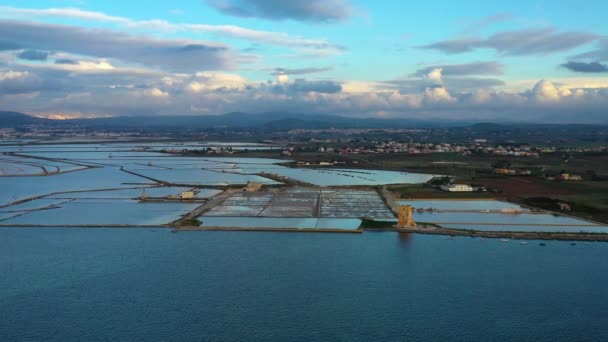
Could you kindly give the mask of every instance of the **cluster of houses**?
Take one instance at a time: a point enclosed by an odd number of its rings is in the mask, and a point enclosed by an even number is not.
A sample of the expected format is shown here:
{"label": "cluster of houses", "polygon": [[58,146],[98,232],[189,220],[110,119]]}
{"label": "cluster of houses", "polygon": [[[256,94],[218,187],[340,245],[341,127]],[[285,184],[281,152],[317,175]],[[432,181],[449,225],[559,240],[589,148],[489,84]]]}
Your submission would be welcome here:
{"label": "cluster of houses", "polygon": [[16,137],[16,133],[14,129],[10,128],[0,128],[0,139],[5,139],[14,138]]}
{"label": "cluster of houses", "polygon": [[322,147],[317,148],[319,152],[330,153],[355,154],[386,153],[404,153],[417,154],[440,153],[458,153],[466,155],[476,153],[481,153],[490,154],[498,156],[513,156],[538,157],[539,153],[538,149],[525,146],[520,147],[502,146],[488,146],[479,142],[475,142],[468,144],[432,143],[409,143],[387,142],[383,142],[370,146],[350,147],[346,148]]}
{"label": "cluster of houses", "polygon": [[[376,142],[365,146],[341,148],[322,146],[318,148],[318,152],[327,153],[356,154],[391,153],[404,153],[417,154],[440,153],[459,153],[464,155],[477,154],[488,154],[496,156],[530,157],[537,158],[543,153],[570,152],[599,152],[606,151],[607,147],[587,147],[567,148],[545,147],[519,146],[506,146],[500,145],[492,146],[487,144],[484,139],[477,139],[469,143],[463,144],[437,143],[404,143],[392,141],[384,142]],[[295,148],[288,149],[293,152]]]}
{"label": "cluster of houses", "polygon": [[559,176],[553,177],[548,177],[547,179],[551,180],[568,181],[581,181],[583,180],[582,176],[578,175],[571,174],[569,173],[563,172],[558,175]]}
{"label": "cluster of houses", "polygon": [[[514,175],[529,176],[533,174],[533,171],[528,169],[504,168],[496,168],[493,170],[495,174],[504,175]],[[569,173],[563,172],[555,176],[551,175],[546,177],[547,180],[566,181],[582,181],[583,177],[582,176]]]}

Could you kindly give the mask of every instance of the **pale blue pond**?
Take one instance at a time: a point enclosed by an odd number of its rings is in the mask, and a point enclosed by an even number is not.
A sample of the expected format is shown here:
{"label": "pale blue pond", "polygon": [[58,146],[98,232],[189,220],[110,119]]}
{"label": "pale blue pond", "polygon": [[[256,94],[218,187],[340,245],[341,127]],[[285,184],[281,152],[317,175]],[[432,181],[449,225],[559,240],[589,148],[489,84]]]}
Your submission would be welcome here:
{"label": "pale blue pond", "polygon": [[113,200],[79,200],[61,204],[59,208],[53,209],[36,211],[2,221],[3,225],[116,225],[124,224],[137,225],[159,225],[171,222],[197,207],[198,203],[177,203],[173,202],[153,203],[142,203],[130,200],[117,201]]}
{"label": "pale blue pond", "polygon": [[66,152],[62,151],[60,152],[28,152],[26,155],[38,157],[62,159],[87,161],[94,160],[101,160],[110,161],[113,159],[134,159],[141,160],[159,158],[171,158],[171,156],[162,153],[150,152],[122,151],[101,151],[97,152],[93,151],[72,151]]}
{"label": "pale blue pond", "polygon": [[108,167],[83,170],[62,174],[38,177],[34,176],[16,177],[0,177],[0,206],[18,200],[58,192],[74,191],[79,190],[88,190],[133,187],[133,184],[128,185],[124,183],[140,183],[148,184],[153,183],[149,180],[135,176],[121,171],[115,168],[106,168]]}
{"label": "pale blue pond", "polygon": [[125,147],[117,146],[112,147],[102,144],[45,144],[31,144],[27,145],[0,146],[0,152],[13,152],[20,153],[43,152],[51,152],[74,151],[124,151]]}
{"label": "pale blue pond", "polygon": [[437,212],[433,213],[427,212],[413,214],[416,221],[437,223],[488,223],[511,224],[545,224],[549,225],[553,224],[566,225],[591,225],[592,223],[582,220],[566,216],[560,216],[549,214],[533,214],[529,213],[517,214],[487,213],[450,212]]}
{"label": "pale blue pond", "polygon": [[7,212],[24,211],[38,209],[43,208],[62,203],[66,201],[65,199],[49,198],[42,198],[33,200],[9,206],[4,207],[0,207],[0,212]]}
{"label": "pale blue pond", "polygon": [[39,174],[43,174],[45,170],[41,167],[43,166],[27,165],[18,163],[14,163],[9,161],[0,159],[0,176],[8,176],[15,175],[19,176],[24,175]]}
{"label": "pale blue pond", "polygon": [[492,200],[409,200],[405,201],[398,201],[402,205],[410,205],[416,208],[420,208],[424,209],[433,208],[440,211],[444,210],[448,211],[452,210],[457,211],[463,211],[467,210],[476,211],[482,211],[486,210],[495,211],[499,211],[505,209],[510,210],[529,211],[529,209],[520,206],[520,205],[504,201]]}
{"label": "pale blue pond", "polygon": [[[114,198],[119,199],[136,199],[140,197],[145,190],[148,198],[162,198],[173,195],[177,195],[184,191],[189,191],[193,188],[185,187],[147,187],[145,188],[139,188],[119,190],[99,191],[91,191],[53,195],[49,198],[82,198],[105,199],[110,199]],[[220,190],[210,189],[195,189],[195,198],[200,199],[208,198],[216,195],[221,192]]]}
{"label": "pale blue pond", "polygon": [[381,185],[402,183],[413,184],[423,183],[431,179],[434,175],[388,171],[350,170],[328,169],[315,169],[297,168],[281,167],[283,168],[274,169],[266,172],[275,173],[318,186],[344,186],[367,185]]}
{"label": "pale blue pond", "polygon": [[142,151],[117,151],[100,149],[59,151],[51,149],[44,152],[26,152],[31,156],[64,159],[82,163],[121,166],[153,178],[177,184],[223,185],[228,184],[244,184],[248,182],[257,182],[265,184],[279,184],[273,181],[255,175],[263,172],[274,173],[319,186],[380,185],[402,183],[423,183],[431,179],[434,175],[372,170],[290,168],[276,164],[289,161],[285,160],[260,158],[219,157],[205,157],[197,158]]}
{"label": "pale blue pond", "polygon": [[237,174],[211,171],[200,169],[173,169],[169,170],[165,169],[149,169],[145,170],[138,170],[137,173],[158,180],[178,184],[209,185],[226,185],[230,184],[243,185],[249,182],[253,182],[270,185],[279,183],[269,179],[253,175],[241,175]]}
{"label": "pale blue pond", "polygon": [[[30,167],[33,172],[17,172],[18,175],[30,173],[42,173],[45,169],[49,173],[64,172],[83,168],[83,166],[68,162],[46,160],[46,159],[31,158],[18,156],[4,155],[0,155],[0,167],[16,169]],[[7,170],[4,170],[4,174],[8,174]]]}
{"label": "pale blue pond", "polygon": [[0,212],[0,224],[5,220],[20,214],[19,212]]}

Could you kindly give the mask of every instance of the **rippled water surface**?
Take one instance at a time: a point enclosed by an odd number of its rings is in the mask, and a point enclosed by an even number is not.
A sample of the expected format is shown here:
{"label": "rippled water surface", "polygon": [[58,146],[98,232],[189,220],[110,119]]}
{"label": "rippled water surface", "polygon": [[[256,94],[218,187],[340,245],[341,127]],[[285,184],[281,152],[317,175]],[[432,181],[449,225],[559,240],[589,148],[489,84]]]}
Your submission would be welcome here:
{"label": "rippled water surface", "polygon": [[209,232],[171,233],[164,229],[74,229],[40,228],[20,229],[5,228],[0,230],[0,333],[3,341],[132,341],[136,340],[291,341],[604,341],[608,310],[608,243],[591,243],[547,242],[545,247],[531,240],[526,245],[513,241],[398,234],[392,232],[352,234]]}

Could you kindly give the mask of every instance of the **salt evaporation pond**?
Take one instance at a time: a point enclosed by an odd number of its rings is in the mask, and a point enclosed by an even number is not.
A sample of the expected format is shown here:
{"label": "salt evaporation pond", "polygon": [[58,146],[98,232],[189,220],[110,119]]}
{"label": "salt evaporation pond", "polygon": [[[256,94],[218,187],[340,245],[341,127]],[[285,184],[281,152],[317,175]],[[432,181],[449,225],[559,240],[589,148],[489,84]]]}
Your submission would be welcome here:
{"label": "salt evaporation pond", "polygon": [[73,151],[65,152],[28,152],[27,155],[37,157],[58,159],[62,159],[78,161],[100,161],[110,162],[113,160],[126,160],[130,159],[135,160],[144,160],[162,158],[172,158],[173,156],[161,153],[153,152],[123,151],[114,152],[100,151]]}
{"label": "salt evaporation pond", "polygon": [[[235,184],[244,184],[248,182],[256,182],[266,184],[280,184],[269,179],[255,175],[263,172],[276,174],[319,186],[338,186],[379,185],[405,183],[414,184],[427,182],[434,175],[390,171],[343,169],[324,169],[292,168],[276,164],[288,162],[287,160],[260,158],[216,157],[209,157],[193,158],[146,151],[106,150],[107,145],[101,146],[91,145],[87,151],[86,146],[78,150],[63,151],[61,146],[42,152],[25,151],[28,155],[36,157],[65,159],[85,163],[97,163],[106,165],[121,166],[149,177],[178,184],[218,185]],[[213,174],[214,171],[226,171],[220,175]],[[98,148],[105,148],[102,150],[94,150]]]}
{"label": "salt evaporation pond", "polygon": [[126,173],[114,168],[108,167],[83,170],[62,174],[47,176],[0,177],[0,205],[4,205],[17,200],[59,192],[102,189],[121,188],[133,187],[133,184],[129,185],[124,183],[128,183],[151,184],[149,180]]}
{"label": "salt evaporation pond", "polygon": [[566,225],[593,225],[590,222],[566,216],[561,216],[550,214],[533,214],[529,213],[517,214],[489,213],[450,212],[421,212],[423,213],[414,212],[414,221],[438,223],[487,223],[502,224],[506,225],[511,224]]}
{"label": "salt evaporation pond", "polygon": [[528,211],[530,210],[517,204],[504,201],[492,200],[408,200],[406,201],[398,201],[402,205],[410,205],[416,208],[426,209],[431,208],[441,211],[464,211],[468,210],[475,211],[499,211],[504,209],[522,211]]}
{"label": "salt evaporation pond", "polygon": [[42,198],[33,200],[9,206],[4,207],[0,207],[0,212],[8,212],[23,211],[34,210],[43,208],[62,203],[66,201],[65,199],[51,198]]}
{"label": "salt evaporation pond", "polygon": [[30,153],[39,152],[53,152],[76,151],[124,151],[126,148],[119,146],[115,146],[100,144],[32,144],[27,145],[22,145],[8,146],[6,145],[0,146],[0,152]]}
{"label": "salt evaporation pond", "polygon": [[334,229],[355,230],[361,225],[361,220],[357,219],[344,219],[322,218],[279,218],[257,217],[210,217],[206,216],[198,219],[203,222],[203,227],[219,227],[242,228],[274,228],[279,229],[283,228],[300,229]]}
{"label": "salt evaporation pond", "polygon": [[366,170],[348,169],[350,170],[330,169],[312,169],[283,167],[272,170],[273,174],[274,173],[318,186],[346,186],[369,185],[404,184],[413,184],[424,183],[434,177],[434,175],[388,171]]}
{"label": "salt evaporation pond", "polygon": [[249,182],[254,182],[269,185],[281,184],[273,180],[254,175],[244,175],[212,171],[201,169],[173,169],[169,170],[163,169],[149,169],[147,170],[138,170],[137,173],[154,179],[177,184],[208,185],[227,185],[232,184],[243,185]]}
{"label": "salt evaporation pond", "polygon": [[[81,192],[52,195],[48,198],[84,198],[107,199],[132,199],[139,198],[145,190],[145,192],[148,198],[163,198],[168,196],[177,195],[184,191],[194,190],[188,187],[144,187],[142,188],[138,188],[119,190],[106,190]],[[195,189],[195,199],[205,199],[219,194],[222,191],[213,189]]]}
{"label": "salt evaporation pond", "polygon": [[177,219],[197,207],[196,203],[171,202],[155,203],[142,203],[131,200],[112,201],[106,200],[80,200],[62,203],[59,208],[29,212],[23,215],[1,221],[2,225],[120,225],[159,225],[166,224]]}
{"label": "salt evaporation pond", "polygon": [[20,157],[12,156],[0,155],[0,176],[10,176],[39,175],[47,173],[54,173],[72,171],[85,168],[82,166],[68,163],[45,160],[41,159]]}

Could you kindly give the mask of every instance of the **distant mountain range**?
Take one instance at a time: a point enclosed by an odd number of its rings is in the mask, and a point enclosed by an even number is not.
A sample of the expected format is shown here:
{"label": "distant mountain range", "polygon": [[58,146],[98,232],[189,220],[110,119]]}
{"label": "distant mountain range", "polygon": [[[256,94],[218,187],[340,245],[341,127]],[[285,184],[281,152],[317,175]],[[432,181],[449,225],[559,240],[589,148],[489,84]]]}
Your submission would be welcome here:
{"label": "distant mountain range", "polygon": [[21,128],[25,126],[36,125],[47,127],[77,127],[89,129],[114,130],[132,130],[137,129],[159,131],[180,130],[227,129],[256,129],[268,131],[284,131],[294,129],[327,129],[331,128],[344,129],[354,128],[380,129],[450,128],[456,128],[460,130],[493,133],[515,132],[519,130],[539,129],[554,131],[565,129],[569,131],[594,130],[598,129],[605,131],[606,125],[523,124],[509,123],[478,123],[469,121],[437,119],[420,119],[390,118],[386,119],[372,118],[355,118],[330,115],[315,115],[296,113],[288,113],[274,112],[253,114],[240,112],[236,112],[219,115],[189,116],[185,115],[165,116],[121,116],[105,118],[59,120],[40,118],[16,112],[0,111],[0,128]]}
{"label": "distant mountain range", "polygon": [[285,130],[292,129],[364,128],[412,128],[435,127],[448,127],[466,124],[462,121],[395,119],[356,118],[328,115],[309,115],[298,113],[280,113],[276,112],[255,114],[236,112],[219,115],[191,116],[180,115],[170,116],[121,116],[105,118],[57,120],[39,118],[16,112],[0,112],[0,128],[16,128],[31,125],[58,126],[79,126],[85,128],[130,129],[134,128],[165,129],[207,129],[216,128]]}
{"label": "distant mountain range", "polygon": [[0,128],[13,128],[26,125],[39,124],[43,124],[48,122],[52,120],[39,118],[16,112],[0,111]]}

